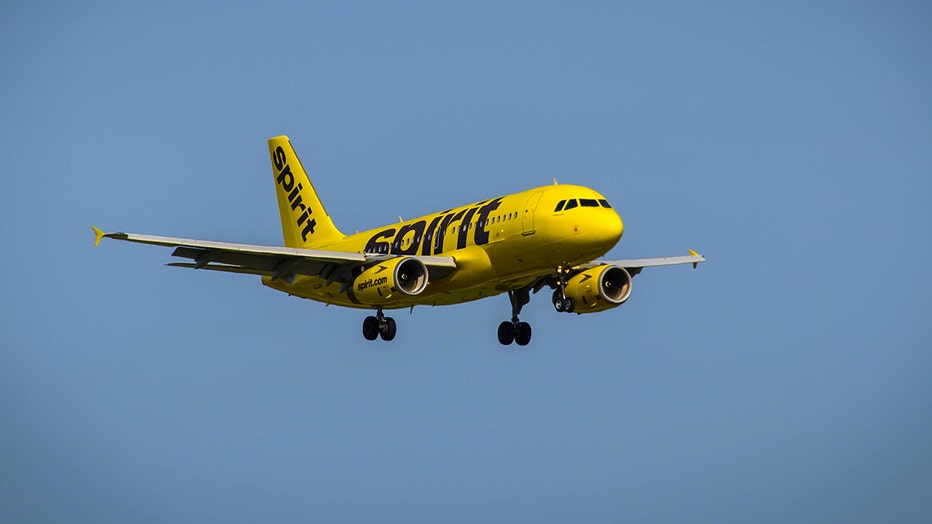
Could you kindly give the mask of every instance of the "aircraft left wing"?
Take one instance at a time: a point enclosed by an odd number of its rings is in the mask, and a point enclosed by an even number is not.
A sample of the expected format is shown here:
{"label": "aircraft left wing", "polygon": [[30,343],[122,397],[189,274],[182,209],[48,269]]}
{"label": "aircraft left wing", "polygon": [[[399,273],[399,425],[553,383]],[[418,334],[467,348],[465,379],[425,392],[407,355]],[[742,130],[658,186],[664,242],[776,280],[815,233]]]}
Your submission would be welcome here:
{"label": "aircraft left wing", "polygon": [[[190,259],[194,262],[170,263],[169,266],[271,276],[274,279],[289,279],[296,275],[306,275],[326,278],[328,282],[344,282],[352,279],[352,269],[366,264],[398,257],[399,255],[366,254],[362,253],[305,249],[220,242],[118,232],[106,233],[92,226],[95,234],[95,246],[104,238],[175,248],[171,256]],[[430,280],[446,277],[457,268],[453,257],[427,256],[413,256],[424,263],[428,270]]]}
{"label": "aircraft left wing", "polygon": [[625,268],[632,276],[637,275],[643,268],[660,266],[684,264],[692,264],[695,269],[699,263],[707,261],[704,257],[692,250],[689,250],[690,255],[654,258],[632,259],[606,260],[600,260],[591,262],[580,267],[587,268],[602,265],[613,265]]}

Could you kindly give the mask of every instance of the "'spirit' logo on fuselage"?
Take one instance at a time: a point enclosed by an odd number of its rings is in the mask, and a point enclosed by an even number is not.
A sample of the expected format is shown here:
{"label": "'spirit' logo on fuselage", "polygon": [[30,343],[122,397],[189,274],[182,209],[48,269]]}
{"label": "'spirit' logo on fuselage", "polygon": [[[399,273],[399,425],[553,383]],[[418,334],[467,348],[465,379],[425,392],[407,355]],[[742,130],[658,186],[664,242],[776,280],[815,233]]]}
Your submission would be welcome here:
{"label": "'spirit' logo on fuselage", "polygon": [[[503,196],[489,201],[485,201],[468,208],[457,211],[451,210],[434,216],[428,225],[425,219],[406,224],[397,229],[391,228],[378,232],[370,238],[364,250],[368,253],[386,253],[428,256],[432,254],[437,255],[443,252],[444,239],[453,224],[458,224],[454,231],[459,234],[456,239],[456,249],[462,249],[466,247],[469,234],[473,232],[473,240],[476,245],[483,245],[489,242],[490,236],[486,227],[490,214],[502,204]],[[401,246],[401,240],[413,233],[410,244],[406,246]],[[476,217],[475,228],[470,227],[472,219]]]}

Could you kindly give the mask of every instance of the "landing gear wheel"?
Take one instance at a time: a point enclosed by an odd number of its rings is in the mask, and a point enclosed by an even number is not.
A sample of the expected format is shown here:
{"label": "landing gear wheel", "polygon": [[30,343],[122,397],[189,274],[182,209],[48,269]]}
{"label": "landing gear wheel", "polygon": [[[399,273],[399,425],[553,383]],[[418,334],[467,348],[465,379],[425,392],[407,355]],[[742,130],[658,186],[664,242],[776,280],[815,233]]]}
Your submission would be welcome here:
{"label": "landing gear wheel", "polygon": [[373,316],[369,316],[364,319],[362,330],[363,335],[366,340],[374,340],[378,337],[380,332],[379,325],[379,321],[377,317]]}
{"label": "landing gear wheel", "polygon": [[518,316],[523,306],[529,302],[532,285],[529,285],[516,290],[508,291],[508,296],[511,303],[512,313],[512,320],[500,323],[498,330],[498,338],[500,343],[504,345],[509,345],[513,342],[523,346],[529,343],[531,336],[531,327],[525,322],[520,322]]}
{"label": "landing gear wheel", "polygon": [[515,339],[515,327],[511,322],[505,321],[500,324],[498,330],[498,338],[499,342],[503,345],[510,345]]}
{"label": "landing gear wheel", "polygon": [[393,340],[396,334],[397,327],[395,322],[393,318],[389,317],[385,317],[385,322],[379,330],[379,334],[384,341],[389,341]]}
{"label": "landing gear wheel", "polygon": [[558,289],[554,291],[552,300],[554,308],[557,312],[561,312],[565,311],[566,305],[566,300],[563,296],[562,290]]}
{"label": "landing gear wheel", "polygon": [[575,305],[574,299],[566,296],[567,277],[570,275],[570,271],[561,267],[556,268],[557,278],[557,286],[553,294],[553,303],[554,307],[557,312],[565,312],[570,313],[574,311]]}
{"label": "landing gear wheel", "polygon": [[517,345],[523,346],[527,345],[530,341],[532,333],[531,327],[528,323],[524,322],[519,322],[515,327],[514,334],[514,338]]}

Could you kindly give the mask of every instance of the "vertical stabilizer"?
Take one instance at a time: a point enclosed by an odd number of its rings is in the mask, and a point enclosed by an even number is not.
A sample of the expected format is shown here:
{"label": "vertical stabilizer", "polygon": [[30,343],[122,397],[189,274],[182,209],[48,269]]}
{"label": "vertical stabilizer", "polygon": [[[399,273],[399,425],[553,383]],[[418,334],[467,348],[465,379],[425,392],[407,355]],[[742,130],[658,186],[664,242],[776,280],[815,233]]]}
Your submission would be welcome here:
{"label": "vertical stabilizer", "polygon": [[282,135],[268,140],[285,247],[289,247],[314,249],[345,237],[334,225],[321,202],[287,136]]}

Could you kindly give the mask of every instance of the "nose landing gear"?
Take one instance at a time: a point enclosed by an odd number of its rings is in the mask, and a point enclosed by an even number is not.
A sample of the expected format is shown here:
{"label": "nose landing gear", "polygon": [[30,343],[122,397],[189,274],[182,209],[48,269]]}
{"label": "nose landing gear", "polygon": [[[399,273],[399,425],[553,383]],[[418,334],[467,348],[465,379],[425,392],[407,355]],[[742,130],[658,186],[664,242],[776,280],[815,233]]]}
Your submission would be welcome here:
{"label": "nose landing gear", "polygon": [[552,301],[556,312],[563,312],[572,313],[575,308],[575,303],[574,299],[570,297],[566,297],[565,292],[567,271],[566,271],[561,267],[557,269],[558,286],[553,293]]}

